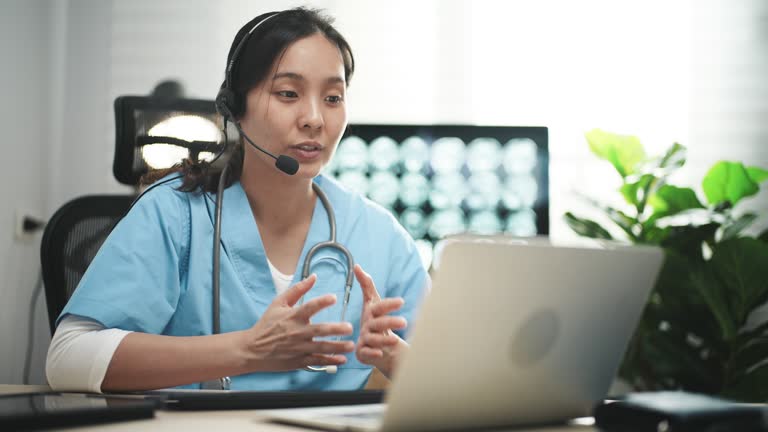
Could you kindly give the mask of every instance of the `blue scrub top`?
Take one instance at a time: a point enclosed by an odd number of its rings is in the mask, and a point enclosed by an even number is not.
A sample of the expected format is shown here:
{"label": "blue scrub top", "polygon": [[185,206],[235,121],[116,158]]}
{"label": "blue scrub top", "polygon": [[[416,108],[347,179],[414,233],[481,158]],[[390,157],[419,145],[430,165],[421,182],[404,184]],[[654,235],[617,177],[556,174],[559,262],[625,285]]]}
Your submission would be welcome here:
{"label": "blue scrub top", "polygon": [[[215,194],[176,191],[182,180],[175,180],[149,189],[106,239],[59,318],[72,314],[93,319],[108,328],[176,336],[210,335],[212,331],[212,247]],[[403,297],[406,305],[396,314],[405,317],[410,324],[430,282],[412,239],[387,210],[345,188],[332,179],[320,176],[314,179],[327,196],[334,210],[337,224],[337,241],[345,245],[362,268],[371,275],[382,297]],[[256,323],[277,295],[253,213],[241,184],[237,182],[225,190],[222,209],[221,290],[221,332],[230,332],[250,328]],[[354,390],[364,387],[372,367],[361,363],[349,352],[346,364],[340,366],[337,374],[317,373],[302,371],[255,373],[232,377],[231,389],[266,390]],[[334,292],[339,300],[337,304],[316,314],[311,322],[340,322],[347,261],[336,251],[325,249],[312,261],[311,271],[319,277],[304,300]],[[313,245],[329,239],[328,218],[322,203],[317,200],[310,227],[292,282],[298,282],[306,254]],[[356,342],[359,334],[363,292],[355,279],[345,320],[353,324],[354,334],[347,338]],[[199,389],[199,383],[181,387]]]}

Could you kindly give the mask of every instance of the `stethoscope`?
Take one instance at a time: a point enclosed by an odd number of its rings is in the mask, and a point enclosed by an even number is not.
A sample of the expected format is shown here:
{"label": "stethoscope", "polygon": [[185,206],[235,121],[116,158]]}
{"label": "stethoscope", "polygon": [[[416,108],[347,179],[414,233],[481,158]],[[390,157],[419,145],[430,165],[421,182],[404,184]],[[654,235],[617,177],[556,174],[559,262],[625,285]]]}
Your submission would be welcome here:
{"label": "stethoscope", "polygon": [[[320,200],[327,214],[330,231],[329,240],[318,243],[311,247],[304,259],[301,275],[301,281],[309,276],[312,259],[320,250],[328,248],[340,251],[346,258],[347,263],[345,289],[342,304],[341,322],[345,321],[346,314],[352,288],[354,260],[348,249],[336,241],[336,223],[333,209],[326,195],[318,185],[313,182],[312,187]],[[220,260],[222,207],[224,191],[224,185],[229,166],[227,163],[221,172],[218,185],[215,208],[213,245],[213,270],[212,274],[213,296],[213,334],[220,334]],[[205,389],[230,390],[231,378],[227,376],[209,381],[203,382],[201,388]],[[305,366],[303,370],[315,372],[337,373],[337,366]],[[298,304],[303,304],[303,297]]]}

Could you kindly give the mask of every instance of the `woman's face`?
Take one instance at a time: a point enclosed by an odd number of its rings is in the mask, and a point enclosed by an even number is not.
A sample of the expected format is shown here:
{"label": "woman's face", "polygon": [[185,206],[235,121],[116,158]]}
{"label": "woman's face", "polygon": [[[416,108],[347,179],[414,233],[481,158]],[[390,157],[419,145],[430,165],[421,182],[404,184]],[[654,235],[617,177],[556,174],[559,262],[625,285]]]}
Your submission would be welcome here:
{"label": "woman's face", "polygon": [[[347,124],[346,87],[343,58],[338,47],[321,34],[315,34],[292,43],[278,59],[269,74],[261,84],[247,93],[246,110],[241,122],[242,128],[254,142],[277,156],[286,155],[298,160],[300,168],[296,176],[310,179],[317,176],[333,155]],[[274,168],[274,160],[246,144],[246,162],[254,156]]]}

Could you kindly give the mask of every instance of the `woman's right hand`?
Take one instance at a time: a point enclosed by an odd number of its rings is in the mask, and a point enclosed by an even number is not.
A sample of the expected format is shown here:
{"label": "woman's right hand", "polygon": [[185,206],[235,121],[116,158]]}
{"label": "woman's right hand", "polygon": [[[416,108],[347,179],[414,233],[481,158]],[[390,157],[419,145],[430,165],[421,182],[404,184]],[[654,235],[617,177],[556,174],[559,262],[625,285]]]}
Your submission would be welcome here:
{"label": "woman's right hand", "polygon": [[283,371],[297,369],[312,365],[320,366],[331,365],[340,365],[346,363],[346,357],[340,353],[352,352],[355,348],[353,341],[314,340],[323,337],[352,335],[353,329],[351,323],[328,323],[310,324],[310,318],[318,312],[336,303],[336,295],[327,294],[311,300],[298,307],[293,307],[313,287],[317,277],[313,274],[290,288],[275,298],[262,317],[253,327],[243,332],[242,345],[245,351],[246,368],[252,371]]}

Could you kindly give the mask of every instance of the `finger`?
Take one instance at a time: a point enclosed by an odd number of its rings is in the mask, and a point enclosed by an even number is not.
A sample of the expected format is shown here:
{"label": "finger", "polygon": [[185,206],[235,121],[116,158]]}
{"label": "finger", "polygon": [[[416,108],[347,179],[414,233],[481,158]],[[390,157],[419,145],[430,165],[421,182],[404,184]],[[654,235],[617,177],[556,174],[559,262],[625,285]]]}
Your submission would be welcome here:
{"label": "finger", "polygon": [[369,309],[373,317],[377,317],[389,314],[398,310],[404,305],[405,301],[401,298],[386,298],[376,303],[371,305]]}
{"label": "finger", "polygon": [[373,332],[384,332],[388,330],[395,330],[404,329],[407,325],[407,321],[402,317],[392,316],[387,315],[378,317],[371,320],[366,323],[366,330]]}
{"label": "finger", "polygon": [[384,357],[384,350],[367,347],[360,347],[356,352],[356,356],[358,360],[364,363],[368,364]]}
{"label": "finger", "polygon": [[295,309],[294,314],[294,318],[304,321],[308,321],[314,315],[321,310],[331,306],[336,303],[337,299],[335,294],[327,294],[308,301],[301,306]]}
{"label": "finger", "polygon": [[362,324],[373,318],[374,318],[371,313],[369,309],[369,308],[364,306],[361,314],[360,323]]}
{"label": "finger", "polygon": [[355,351],[355,344],[351,341],[312,341],[303,343],[296,344],[292,351],[313,354],[330,354],[350,352]]}
{"label": "finger", "polygon": [[349,323],[322,323],[318,324],[314,324],[306,327],[302,334],[304,336],[310,339],[314,337],[343,336],[351,335],[353,332],[353,326]]}
{"label": "finger", "polygon": [[284,305],[293,306],[312,288],[317,278],[316,274],[312,274],[305,279],[300,281],[278,296],[274,301]]}
{"label": "finger", "polygon": [[342,355],[309,354],[302,358],[302,366],[313,366],[336,365],[340,365],[345,364],[347,360],[346,356]]}
{"label": "finger", "polygon": [[374,301],[380,301],[380,296],[376,289],[373,281],[370,275],[365,272],[359,264],[354,265],[354,273],[362,289],[363,294],[365,302]]}
{"label": "finger", "polygon": [[359,338],[358,345],[362,347],[377,348],[390,347],[398,344],[399,340],[399,337],[392,333],[388,334],[378,333],[366,333]]}

